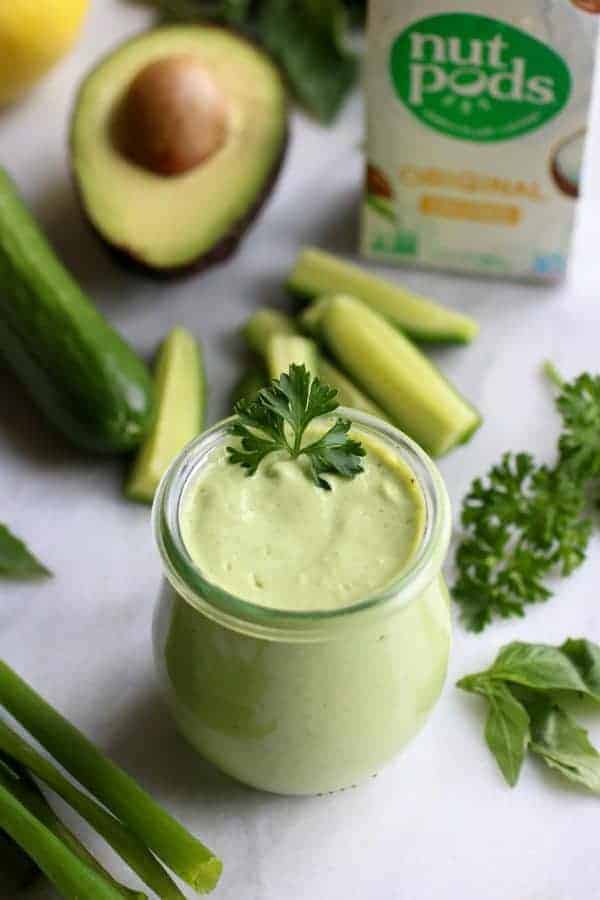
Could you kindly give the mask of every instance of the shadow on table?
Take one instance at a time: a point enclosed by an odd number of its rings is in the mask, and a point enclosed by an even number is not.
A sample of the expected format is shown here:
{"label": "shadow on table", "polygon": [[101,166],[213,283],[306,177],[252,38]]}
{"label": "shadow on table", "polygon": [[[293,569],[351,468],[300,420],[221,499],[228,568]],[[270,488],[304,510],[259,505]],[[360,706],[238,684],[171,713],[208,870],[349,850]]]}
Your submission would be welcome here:
{"label": "shadow on table", "polygon": [[75,450],[46,420],[26,390],[9,370],[0,368],[0,393],[2,414],[0,420],[0,442],[7,442],[16,453],[34,464],[55,468],[71,466],[80,463],[85,454]]}
{"label": "shadow on table", "polygon": [[178,732],[158,689],[149,689],[144,693],[139,695],[123,715],[121,721],[114,723],[113,738],[106,750],[109,756],[138,779],[144,787],[169,808],[175,805],[197,810],[200,802],[203,815],[208,819],[215,808],[222,814],[227,805],[233,805],[243,798],[245,804],[260,805],[267,799],[273,802],[274,797],[248,788],[223,774],[198,754]]}
{"label": "shadow on table", "polygon": [[343,190],[328,206],[327,214],[321,216],[318,222],[310,222],[310,229],[305,238],[305,242],[338,255],[353,257],[358,256],[359,239],[361,191],[359,186],[356,191]]}
{"label": "shadow on table", "polygon": [[67,177],[47,184],[37,196],[32,210],[58,256],[82,288],[98,306],[108,313],[112,305],[121,306],[131,299],[145,305],[147,301],[143,291],[131,289],[142,280],[148,280],[136,270],[129,269],[117,261],[86,220],[78,200],[74,185]]}

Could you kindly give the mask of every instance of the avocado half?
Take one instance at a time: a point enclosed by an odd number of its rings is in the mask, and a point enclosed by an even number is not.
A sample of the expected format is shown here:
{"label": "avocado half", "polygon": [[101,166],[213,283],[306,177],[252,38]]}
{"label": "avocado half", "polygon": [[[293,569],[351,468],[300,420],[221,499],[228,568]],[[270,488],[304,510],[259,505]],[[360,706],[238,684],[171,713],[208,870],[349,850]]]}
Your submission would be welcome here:
{"label": "avocado half", "polygon": [[287,143],[287,91],[277,67],[259,48],[229,30],[208,24],[157,28],[126,42],[101,61],[84,80],[77,97],[71,123],[70,146],[74,177],[86,217],[105,243],[119,256],[155,274],[171,275],[223,261],[232,253],[267,198],[279,172]]}

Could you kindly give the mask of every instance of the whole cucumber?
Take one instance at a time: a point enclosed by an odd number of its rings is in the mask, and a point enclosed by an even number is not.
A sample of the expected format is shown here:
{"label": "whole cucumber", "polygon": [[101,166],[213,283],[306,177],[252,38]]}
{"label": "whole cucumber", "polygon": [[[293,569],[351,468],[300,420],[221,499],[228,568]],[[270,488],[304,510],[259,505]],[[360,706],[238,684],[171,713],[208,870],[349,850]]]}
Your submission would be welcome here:
{"label": "whole cucumber", "polygon": [[102,452],[125,451],[138,445],[151,425],[154,412],[151,375],[145,365],[92,304],[59,260],[19,195],[10,177],[0,167],[0,355],[13,370],[50,421],[74,444],[87,450]]}

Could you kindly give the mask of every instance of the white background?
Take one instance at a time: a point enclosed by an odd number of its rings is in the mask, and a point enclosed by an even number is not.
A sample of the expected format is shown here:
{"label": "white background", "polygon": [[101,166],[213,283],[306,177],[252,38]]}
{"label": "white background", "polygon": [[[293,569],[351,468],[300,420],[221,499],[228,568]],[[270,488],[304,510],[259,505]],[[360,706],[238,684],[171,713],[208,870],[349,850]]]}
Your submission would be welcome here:
{"label": "white background", "polygon": [[[208,767],[177,735],[156,693],[150,643],[151,619],[161,573],[150,532],[148,511],[121,499],[122,466],[116,461],[82,457],[46,427],[12,376],[2,372],[0,379],[0,519],[22,534],[56,574],[52,581],[36,585],[1,584],[0,654],[222,856],[226,868],[216,896],[224,900],[589,900],[600,897],[599,799],[569,788],[535,762],[527,761],[517,789],[506,788],[482,740],[482,705],[452,687],[458,676],[487,665],[501,644],[513,639],[557,642],[572,634],[600,641],[600,542],[594,538],[587,564],[559,587],[550,603],[529,610],[527,618],[494,625],[482,636],[468,635],[458,623],[447,690],[425,731],[393,766],[363,787],[323,798],[285,799],[247,790]],[[349,253],[354,252],[361,165],[361,110],[354,97],[332,131],[296,117],[286,167],[274,197],[233,262],[201,276],[165,285],[120,270],[84,226],[70,182],[66,144],[68,116],[80,76],[99,55],[148,21],[146,12],[114,0],[95,0],[78,48],[26,102],[0,117],[0,162],[11,170],[62,257],[108,317],[142,353],[149,354],[169,327],[182,322],[204,342],[211,390],[210,422],[227,413],[227,396],[244,363],[237,328],[258,304],[286,302],[280,285],[302,241]],[[600,167],[590,163],[569,280],[556,289],[490,282],[416,271],[394,272],[391,276],[479,318],[483,334],[471,347],[437,352],[444,370],[482,411],[486,422],[472,443],[440,464],[456,509],[471,479],[485,470],[506,449],[531,449],[550,459],[558,429],[550,391],[540,375],[540,362],[550,357],[567,376],[600,368]],[[587,159],[600,159],[599,128]],[[29,896],[41,900],[54,896],[43,886]],[[112,862],[110,854],[96,841],[93,850]],[[591,731],[600,742],[599,716]]]}

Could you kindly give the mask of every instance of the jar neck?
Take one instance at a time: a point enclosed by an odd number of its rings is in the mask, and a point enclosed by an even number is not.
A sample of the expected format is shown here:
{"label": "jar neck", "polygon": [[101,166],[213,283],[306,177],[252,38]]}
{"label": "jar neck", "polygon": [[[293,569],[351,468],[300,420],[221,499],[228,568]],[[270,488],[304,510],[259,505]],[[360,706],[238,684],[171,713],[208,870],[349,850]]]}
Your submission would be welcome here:
{"label": "jar neck", "polygon": [[181,505],[185,491],[214,454],[230,439],[229,433],[234,417],[217,424],[191,443],[173,463],[160,484],[153,507],[153,524],[155,536],[167,578],[178,594],[200,612],[226,628],[264,639],[294,642],[332,640],[352,629],[380,621],[417,599],[441,570],[449,543],[451,524],[450,506],[447,493],[439,471],[422,449],[401,432],[380,420],[355,410],[340,408],[332,415],[315,421],[327,428],[339,414],[350,420],[359,438],[361,433],[374,439],[408,465],[420,488],[425,506],[425,526],[420,545],[408,567],[386,588],[341,609],[306,611],[275,609],[258,605],[231,594],[208,580],[189,554],[182,539],[180,524]]}

